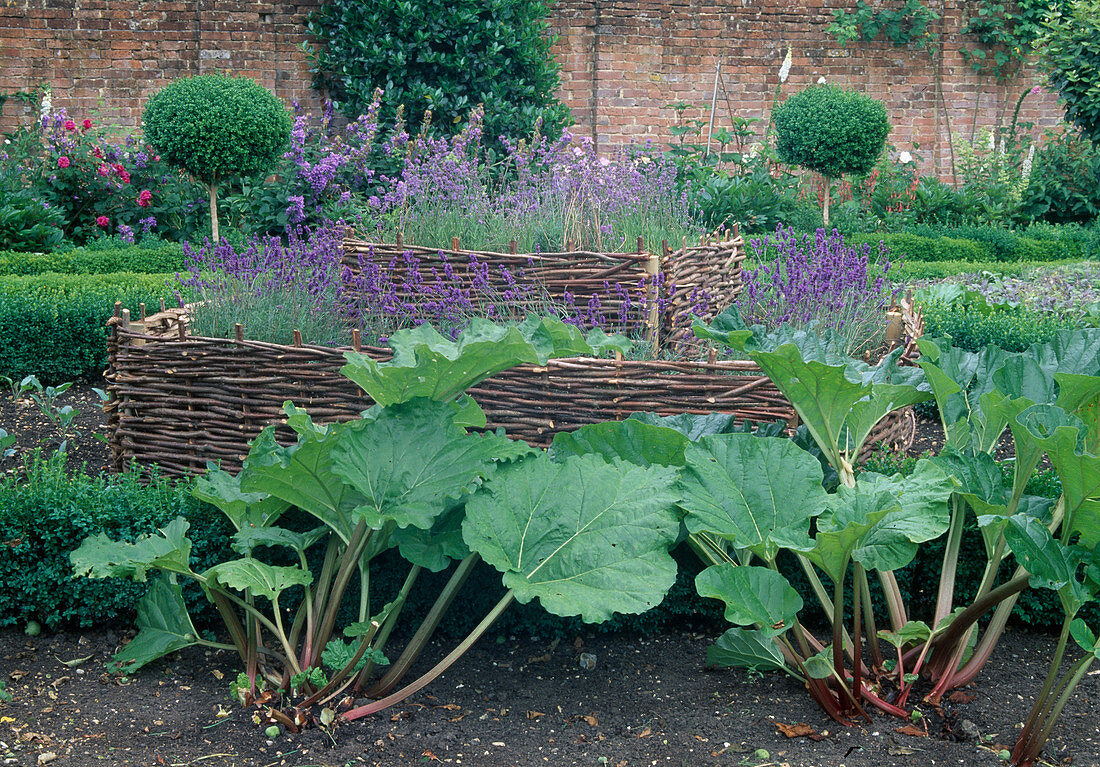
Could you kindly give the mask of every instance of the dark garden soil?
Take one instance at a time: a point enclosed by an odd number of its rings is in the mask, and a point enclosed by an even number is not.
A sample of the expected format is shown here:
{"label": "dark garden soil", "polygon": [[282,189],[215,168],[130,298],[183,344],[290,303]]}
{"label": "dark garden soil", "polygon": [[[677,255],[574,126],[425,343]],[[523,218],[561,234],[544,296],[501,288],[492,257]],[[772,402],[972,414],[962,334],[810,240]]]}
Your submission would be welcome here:
{"label": "dark garden soil", "polygon": [[[31,638],[11,630],[0,632],[0,674],[13,698],[0,706],[0,764],[27,767],[42,765],[252,765],[259,766],[460,764],[490,767],[510,765],[762,765],[874,767],[951,764],[998,766],[997,750],[1010,744],[1041,682],[1051,638],[1010,633],[977,683],[945,706],[946,719],[928,707],[918,731],[927,727],[928,737],[900,732],[906,722],[883,717],[857,727],[839,727],[818,711],[796,681],[782,676],[704,671],[703,659],[710,637],[690,631],[644,639],[626,635],[590,636],[556,644],[511,637],[487,637],[436,682],[388,712],[355,722],[270,739],[229,696],[228,686],[239,670],[230,653],[191,649],[125,679],[106,675],[102,665],[122,637],[116,633],[65,633]],[[1068,706],[1045,758],[1052,765],[1100,766],[1100,673],[1086,677]],[[778,726],[803,724],[819,739],[784,737]],[[582,652],[596,656],[595,668],[583,670],[578,661]]]}
{"label": "dark garden soil", "polygon": [[9,394],[0,397],[0,428],[17,438],[14,455],[6,459],[0,458],[0,472],[7,473],[18,470],[26,459],[39,447],[44,456],[53,454],[64,441],[70,468],[76,469],[85,464],[88,473],[97,474],[107,469],[110,449],[96,435],[106,436],[106,415],[102,410],[100,400],[92,388],[105,386],[103,381],[92,382],[78,381],[66,392],[59,397],[56,403],[58,407],[70,406],[78,412],[66,434],[42,412],[37,404],[26,394],[15,402]]}

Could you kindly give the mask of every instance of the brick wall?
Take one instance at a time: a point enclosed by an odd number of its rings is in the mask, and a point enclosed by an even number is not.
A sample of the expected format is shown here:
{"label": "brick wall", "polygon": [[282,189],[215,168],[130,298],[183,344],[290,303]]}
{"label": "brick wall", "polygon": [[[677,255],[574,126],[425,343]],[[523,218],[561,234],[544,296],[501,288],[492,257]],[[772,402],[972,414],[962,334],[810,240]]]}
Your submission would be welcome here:
{"label": "brick wall", "polygon": [[[956,137],[1010,118],[1017,96],[1039,80],[1029,69],[1007,84],[974,75],[959,53],[965,42],[959,32],[967,13],[958,0],[927,0],[942,17],[935,25],[944,43],[933,55],[885,43],[853,43],[843,50],[826,31],[832,8],[852,6],[850,0],[740,0],[558,0],[553,3],[552,28],[559,38],[553,49],[563,68],[561,96],[573,111],[579,133],[592,136],[603,147],[631,141],[669,141],[676,114],[667,105],[678,100],[692,105],[686,116],[697,117],[712,98],[717,63],[723,64],[717,112],[719,125],[729,113],[766,119],[776,95],[779,68],[789,44],[793,50],[793,65],[782,96],[824,79],[861,89],[886,102],[895,128],[890,140],[900,150],[919,145],[926,172],[949,174],[948,124]],[[250,0],[192,0],[183,3],[152,0],[4,0],[0,5],[0,92],[11,92],[47,82],[53,86],[53,104],[81,115],[98,108],[106,119],[135,126],[146,97],[175,77],[217,70],[252,76],[287,100],[296,99],[314,109],[320,98],[310,87],[303,19],[319,0],[279,3]],[[1020,117],[1041,127],[1057,124],[1062,115],[1051,93],[1027,97]],[[0,131],[30,119],[33,108],[9,99],[0,118]]]}

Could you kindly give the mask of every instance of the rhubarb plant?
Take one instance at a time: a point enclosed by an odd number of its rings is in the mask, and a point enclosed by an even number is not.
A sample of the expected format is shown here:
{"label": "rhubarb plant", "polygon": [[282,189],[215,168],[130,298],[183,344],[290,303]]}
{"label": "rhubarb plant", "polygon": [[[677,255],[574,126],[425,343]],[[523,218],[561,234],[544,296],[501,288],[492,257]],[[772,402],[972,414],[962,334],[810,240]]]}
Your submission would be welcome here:
{"label": "rhubarb plant", "polygon": [[[575,455],[558,460],[499,434],[467,431],[479,411],[465,393],[467,387],[511,365],[581,352],[596,353],[621,339],[595,338],[593,347],[574,329],[555,320],[531,320],[513,329],[479,322],[454,343],[425,328],[393,334],[394,361],[380,365],[351,356],[345,371],[379,402],[356,421],[322,425],[288,402],[285,421],[298,436],[295,445],[280,445],[270,427],[256,439],[237,477],[213,467],[196,484],[195,496],[217,506],[237,528],[233,546],[239,556],[200,572],[191,569],[187,523],[181,519],[133,543],[90,537],[71,557],[78,575],[144,579],[150,571],[159,571],[139,610],[139,633],[114,659],[115,668],[131,671],[185,646],[200,644],[236,650],[246,668],[239,689],[244,702],[264,704],[269,720],[294,730],[314,721],[351,720],[385,709],[425,686],[466,651],[512,602],[537,600],[550,612],[601,622],[617,612],[641,612],[659,603],[675,579],[675,564],[668,552],[678,534],[674,469]],[[478,560],[500,570],[506,595],[443,661],[415,681],[400,686]],[[391,663],[386,646],[421,571],[453,571],[413,637]],[[187,614],[180,589],[181,578],[196,581],[224,619],[230,643],[211,642],[198,634]],[[371,604],[370,567],[378,553],[396,547],[409,568],[397,597],[380,609]],[[356,580],[359,588],[352,624],[336,626]],[[317,547],[321,565],[311,571],[309,551]],[[355,694],[375,701],[354,707]],[[305,515],[313,525],[286,524]]]}

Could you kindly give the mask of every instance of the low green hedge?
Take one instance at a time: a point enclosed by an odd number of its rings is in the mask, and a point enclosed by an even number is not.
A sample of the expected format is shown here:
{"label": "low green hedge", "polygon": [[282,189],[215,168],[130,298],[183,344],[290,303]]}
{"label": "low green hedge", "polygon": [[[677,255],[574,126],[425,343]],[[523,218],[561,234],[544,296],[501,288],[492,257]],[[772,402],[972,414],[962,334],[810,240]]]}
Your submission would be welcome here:
{"label": "low green hedge", "polygon": [[971,352],[978,352],[987,345],[994,344],[1012,352],[1024,351],[1033,344],[1050,341],[1058,331],[1078,327],[1073,318],[1057,314],[1034,312],[1019,308],[987,311],[982,308],[956,305],[946,306],[936,302],[930,302],[924,306],[925,336],[931,338],[950,335],[955,346]]}
{"label": "low green hedge", "polygon": [[1005,277],[1020,277],[1026,275],[1029,271],[1038,267],[1046,268],[1080,263],[1080,258],[1072,260],[1040,262],[1032,261],[1006,262],[986,261],[982,262],[962,261],[920,261],[902,262],[891,267],[889,275],[894,282],[906,282],[927,279],[940,279],[961,274],[988,272]]}
{"label": "low green hedge", "polygon": [[142,301],[149,307],[158,307],[162,298],[173,304],[177,301],[174,275],[121,273],[106,275],[74,275],[45,273],[37,276],[0,276],[0,375],[17,379],[34,373],[45,383],[55,383],[101,372],[105,366],[107,334],[106,322],[113,312],[115,301],[121,301],[136,317]]}
{"label": "low green hedge", "polygon": [[1018,231],[995,227],[960,227],[954,228],[919,225],[894,233],[853,233],[845,236],[845,243],[852,245],[870,244],[874,255],[880,242],[889,247],[892,260],[910,264],[921,262],[967,262],[1012,264],[1024,262],[1045,263],[1100,258],[1100,228],[1087,228],[1075,225],[1036,224]]}
{"label": "low green hedge", "polygon": [[[130,625],[136,605],[147,585],[119,579],[99,580],[73,577],[69,555],[86,537],[102,532],[114,538],[132,539],[159,528],[181,515],[191,521],[191,535],[194,541],[193,556],[199,567],[211,566],[228,552],[231,526],[220,511],[192,499],[188,485],[179,485],[157,478],[145,485],[138,473],[92,477],[79,473],[69,476],[63,466],[54,461],[34,464],[23,482],[6,476],[0,483],[0,570],[0,626],[23,625],[32,618],[49,627]],[[196,588],[188,591],[188,602],[200,611],[208,610],[205,599]],[[207,620],[216,620],[216,614],[210,609]]]}
{"label": "low green hedge", "polygon": [[970,261],[975,262],[996,260],[991,249],[984,244],[970,240],[946,237],[924,237],[907,233],[855,234],[845,236],[845,243],[851,245],[871,244],[873,258],[876,254],[880,242],[889,248],[891,261],[905,263],[917,261]]}
{"label": "low green hedge", "polygon": [[156,274],[180,271],[185,267],[182,246],[176,243],[157,243],[150,245],[144,244],[136,245],[116,244],[79,248],[64,252],[40,253],[25,253],[10,251],[0,251],[0,275],[34,275],[50,272],[77,274],[107,274],[121,272]]}

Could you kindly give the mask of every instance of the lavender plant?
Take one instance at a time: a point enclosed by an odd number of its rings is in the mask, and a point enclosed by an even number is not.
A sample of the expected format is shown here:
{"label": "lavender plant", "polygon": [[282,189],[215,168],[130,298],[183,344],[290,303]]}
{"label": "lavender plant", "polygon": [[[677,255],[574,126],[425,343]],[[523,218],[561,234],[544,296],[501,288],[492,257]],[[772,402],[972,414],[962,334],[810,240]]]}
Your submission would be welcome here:
{"label": "lavender plant", "polygon": [[737,302],[746,320],[773,329],[783,325],[799,328],[836,331],[843,343],[845,353],[856,356],[877,347],[885,330],[884,314],[899,292],[887,279],[891,264],[887,250],[881,244],[877,261],[872,260],[871,245],[856,247],[845,245],[842,235],[834,229],[831,235],[821,228],[813,235],[796,236],[793,229],[785,229],[780,225],[773,236],[750,240],[758,266],[744,271],[744,290]]}

